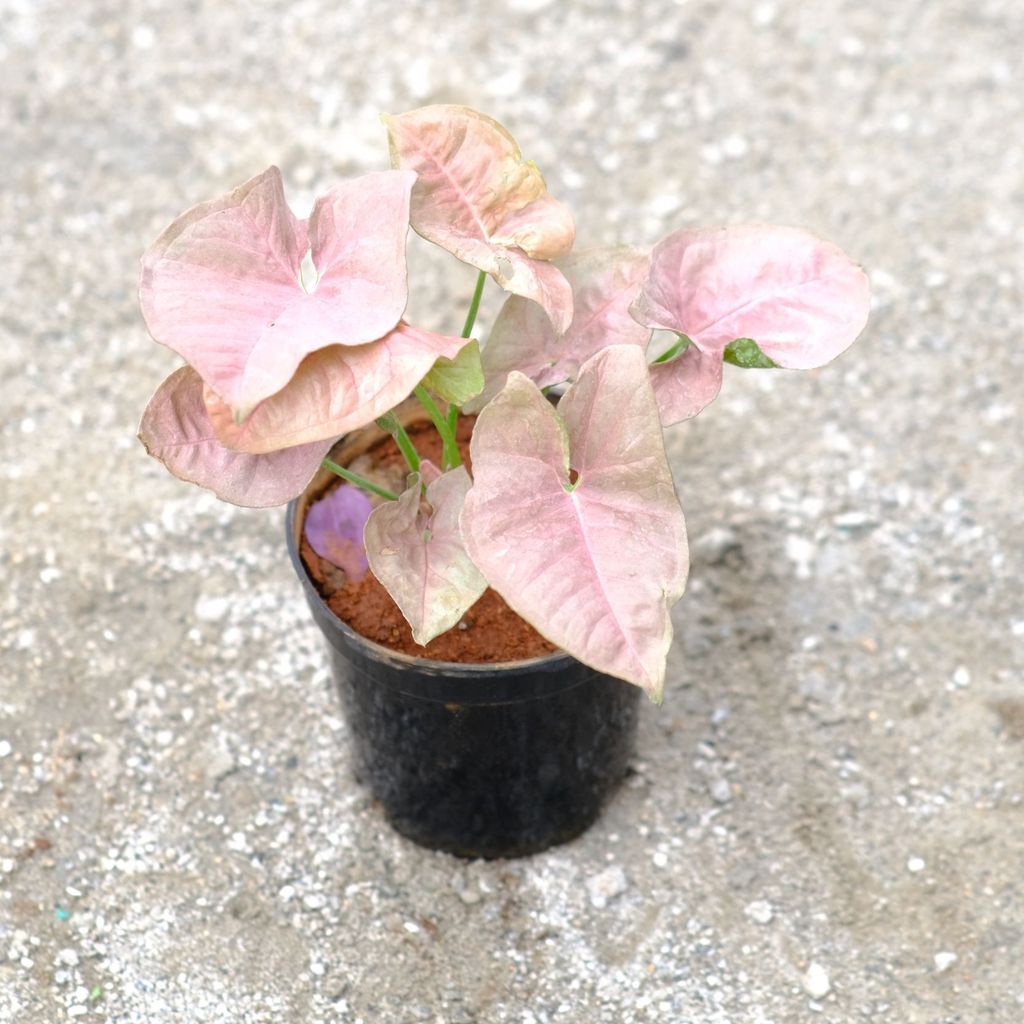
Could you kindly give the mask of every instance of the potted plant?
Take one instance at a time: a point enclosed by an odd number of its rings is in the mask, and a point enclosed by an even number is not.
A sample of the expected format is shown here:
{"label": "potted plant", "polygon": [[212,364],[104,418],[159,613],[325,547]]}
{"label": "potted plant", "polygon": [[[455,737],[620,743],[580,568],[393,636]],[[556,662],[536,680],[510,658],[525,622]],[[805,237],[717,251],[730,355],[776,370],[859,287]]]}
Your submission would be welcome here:
{"label": "potted plant", "polygon": [[[152,336],[188,362],[160,386],[144,414],[139,438],[171,472],[241,506],[288,504],[288,546],[316,620],[325,634],[364,776],[398,829],[422,843],[470,855],[496,856],[530,852],[571,837],[590,823],[627,768],[640,689],[660,703],[672,630],[669,611],[683,593],[688,567],[685,527],[665,453],[662,428],[698,415],[719,393],[725,361],[746,368],[811,368],[827,363],[852,343],[867,321],[867,277],[839,249],[801,230],[760,225],[674,231],[648,251],[620,247],[573,251],[574,221],[500,124],[464,106],[432,106],[385,119],[393,166],[332,187],[302,220],[286,205],[281,175],[273,166],[221,198],[192,207],[169,226],[142,258],[142,311]],[[405,322],[408,226],[480,272],[462,337],[446,336]],[[509,294],[482,346],[471,335],[487,277]]]}

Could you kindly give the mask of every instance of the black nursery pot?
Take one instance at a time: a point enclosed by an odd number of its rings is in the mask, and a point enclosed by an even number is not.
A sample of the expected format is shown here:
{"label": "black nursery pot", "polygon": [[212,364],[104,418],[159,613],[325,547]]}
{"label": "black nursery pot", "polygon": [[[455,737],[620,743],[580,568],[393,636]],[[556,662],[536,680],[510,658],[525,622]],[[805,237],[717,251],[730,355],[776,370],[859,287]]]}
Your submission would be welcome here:
{"label": "black nursery pot", "polygon": [[313,487],[288,507],[286,523],[288,550],[314,618],[327,640],[333,673],[356,752],[359,776],[369,787],[397,831],[421,845],[467,857],[497,858],[527,855],[574,838],[591,825],[624,776],[634,749],[640,690],[587,667],[564,653],[504,664],[464,664],[411,657],[390,650],[359,635],[332,613],[311,582],[299,555],[301,527]]}

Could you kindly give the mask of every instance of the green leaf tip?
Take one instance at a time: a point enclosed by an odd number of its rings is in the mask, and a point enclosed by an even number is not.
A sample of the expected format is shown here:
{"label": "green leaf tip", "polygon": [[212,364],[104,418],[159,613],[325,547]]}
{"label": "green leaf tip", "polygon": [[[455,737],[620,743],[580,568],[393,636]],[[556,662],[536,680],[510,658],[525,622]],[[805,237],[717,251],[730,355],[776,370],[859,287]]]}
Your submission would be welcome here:
{"label": "green leaf tip", "polygon": [[479,343],[472,339],[453,359],[439,358],[424,379],[423,384],[446,401],[459,407],[480,393],[484,386],[484,377],[481,363]]}
{"label": "green leaf tip", "polygon": [[726,347],[723,354],[724,361],[733,365],[743,368],[778,368],[778,364],[765,355],[756,342],[749,338],[740,338],[729,343]]}

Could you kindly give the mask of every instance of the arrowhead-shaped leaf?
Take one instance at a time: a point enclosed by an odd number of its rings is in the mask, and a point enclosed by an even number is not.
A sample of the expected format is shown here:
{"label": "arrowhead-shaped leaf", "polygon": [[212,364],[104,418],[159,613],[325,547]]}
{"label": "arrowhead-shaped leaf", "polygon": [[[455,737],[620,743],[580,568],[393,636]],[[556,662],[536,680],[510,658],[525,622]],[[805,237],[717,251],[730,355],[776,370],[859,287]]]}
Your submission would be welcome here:
{"label": "arrowhead-shaped leaf", "polygon": [[479,343],[473,339],[467,343],[452,360],[444,357],[439,358],[425,378],[422,383],[446,401],[461,407],[471,399],[480,394],[484,386],[484,380]]}
{"label": "arrowhead-shaped leaf", "polygon": [[465,344],[465,339],[440,335],[402,324],[382,339],[363,346],[329,346],[307,357],[284,389],[262,402],[242,424],[236,423],[230,408],[208,388],[205,395],[209,416],[218,436],[230,449],[252,453],[263,453],[343,434],[373,421],[407,397],[439,357],[454,357]]}
{"label": "arrowhead-shaped leaf", "polygon": [[364,528],[373,507],[367,493],[352,485],[343,483],[328,492],[325,496],[310,505],[304,524],[304,535],[316,553],[344,571],[350,580],[359,581],[369,568],[363,537]]}
{"label": "arrowhead-shaped leaf", "polygon": [[163,382],[147,406],[139,431],[139,437],[149,453],[163,463],[174,476],[211,490],[224,500],[241,506],[264,507],[284,504],[301,493],[312,478],[334,440],[326,439],[276,452],[258,455],[243,454],[227,449],[217,437],[209,420],[203,400],[203,381],[191,367],[181,367]]}
{"label": "arrowhead-shaped leaf", "polygon": [[555,262],[572,287],[574,316],[568,331],[559,338],[550,321],[535,304],[514,296],[508,299],[499,313],[482,352],[485,387],[483,393],[466,408],[471,412],[480,408],[503,387],[511,370],[522,372],[542,388],[575,379],[581,365],[601,348],[614,344],[645,345],[650,337],[651,329],[641,326],[629,313],[629,307],[637,296],[648,267],[648,257],[640,251],[622,246],[576,251]]}
{"label": "arrowhead-shaped leaf", "polygon": [[393,598],[412,628],[415,641],[422,646],[455,625],[486,589],[486,582],[467,554],[459,530],[459,515],[471,482],[465,467],[461,466],[440,476],[428,471],[433,480],[427,485],[424,500],[420,473],[410,474],[407,488],[397,500],[378,505],[370,515],[363,533],[371,570]]}
{"label": "arrowhead-shaped leaf", "polygon": [[412,194],[411,224],[420,235],[494,277],[507,290],[540,303],[560,332],[566,330],[572,317],[571,290],[560,273],[545,261],[569,252],[576,234],[571,213],[547,193],[545,182],[535,164],[523,160],[515,140],[499,123],[467,107],[435,104],[399,115],[385,115],[393,166],[411,169],[418,175]]}
{"label": "arrowhead-shaped leaf", "polygon": [[588,665],[641,686],[655,701],[660,699],[672,629],[668,611],[683,592],[688,566],[685,524],[674,489],[643,349],[634,345],[606,347],[583,366],[577,380],[553,410],[534,383],[517,371],[510,374],[505,387],[478,415],[471,446],[474,481],[460,519],[468,553],[493,588],[545,637]]}
{"label": "arrowhead-shaped leaf", "polygon": [[[806,232],[791,228],[752,225],[743,227],[678,231],[661,241],[652,252],[650,273],[631,312],[642,325],[684,333],[705,356],[721,361],[727,346],[737,339],[752,339],[767,358],[780,367],[799,369],[824,365],[852,344],[866,322],[869,309],[869,288],[866,276],[840,249]],[[701,373],[701,381],[684,385],[691,394],[703,394],[709,402],[717,392],[710,363],[693,355],[666,364],[662,376]],[[692,408],[679,402],[678,409]]]}
{"label": "arrowhead-shaped leaf", "polygon": [[[410,195],[415,176],[406,170],[372,173],[337,186],[317,200],[307,224],[295,218],[285,203],[281,173],[273,166],[224,197],[193,207],[170,225],[144,255],[140,292],[143,313],[153,338],[182,355],[239,418],[286,385],[304,357],[328,344],[363,345],[383,336],[397,324],[407,300],[405,251]],[[300,264],[309,249],[319,278],[309,295],[300,282]]]}

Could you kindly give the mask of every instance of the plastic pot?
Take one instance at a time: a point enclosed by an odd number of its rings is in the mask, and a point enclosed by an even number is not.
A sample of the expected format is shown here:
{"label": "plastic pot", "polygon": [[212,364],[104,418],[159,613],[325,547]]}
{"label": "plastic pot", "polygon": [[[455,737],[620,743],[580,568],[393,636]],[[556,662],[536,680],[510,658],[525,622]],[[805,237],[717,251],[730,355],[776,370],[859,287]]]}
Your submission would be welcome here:
{"label": "plastic pot", "polygon": [[402,655],[361,636],[333,614],[310,579],[298,553],[307,505],[323,491],[328,477],[320,477],[287,508],[286,530],[289,553],[315,620],[327,642],[333,675],[352,739],[358,777],[368,785],[396,830],[421,845],[468,857],[496,858],[526,855],[572,839],[591,825],[626,773],[634,748],[640,692],[636,687],[597,672],[563,653],[518,662],[491,664],[444,662]]}

